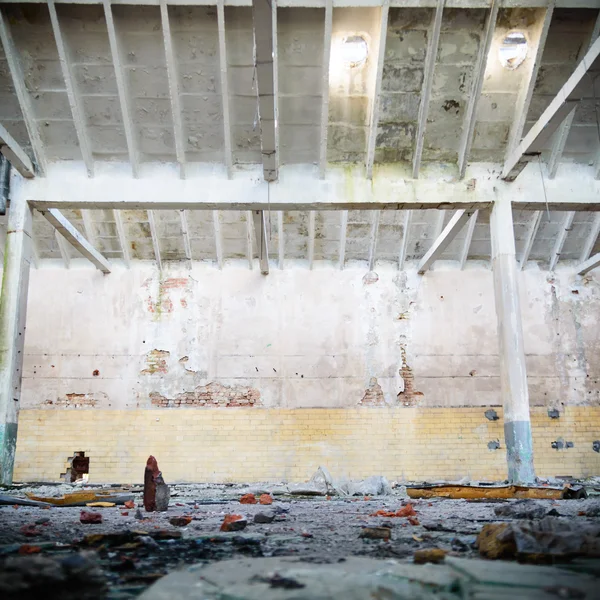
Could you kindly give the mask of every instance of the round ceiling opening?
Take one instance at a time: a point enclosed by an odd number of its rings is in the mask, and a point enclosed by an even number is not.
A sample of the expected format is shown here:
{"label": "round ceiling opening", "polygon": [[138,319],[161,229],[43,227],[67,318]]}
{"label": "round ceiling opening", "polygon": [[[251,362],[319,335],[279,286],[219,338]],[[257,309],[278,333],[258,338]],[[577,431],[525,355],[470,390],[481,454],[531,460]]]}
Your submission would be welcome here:
{"label": "round ceiling opening", "polygon": [[499,52],[499,59],[503,67],[510,70],[514,70],[523,63],[527,55],[528,47],[527,39],[523,33],[517,31],[508,33],[503,39],[500,45]]}
{"label": "round ceiling opening", "polygon": [[346,66],[352,68],[362,65],[366,60],[368,53],[368,46],[366,41],[361,35],[352,35],[345,38],[342,44],[342,57]]}

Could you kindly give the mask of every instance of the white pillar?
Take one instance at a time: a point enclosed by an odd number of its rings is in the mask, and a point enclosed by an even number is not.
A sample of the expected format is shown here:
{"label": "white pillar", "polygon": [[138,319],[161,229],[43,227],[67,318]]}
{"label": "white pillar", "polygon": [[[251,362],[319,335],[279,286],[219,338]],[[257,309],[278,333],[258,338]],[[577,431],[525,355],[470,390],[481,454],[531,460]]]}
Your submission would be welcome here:
{"label": "white pillar", "polygon": [[0,302],[0,484],[11,484],[12,480],[16,446],[24,346],[26,313],[32,242],[31,236],[32,226],[32,214],[24,195],[20,192],[17,178],[13,176],[13,192],[9,211],[4,264]]}
{"label": "white pillar", "polygon": [[511,201],[507,199],[495,200],[490,222],[492,247],[492,262],[494,281],[500,361],[501,392],[504,409],[504,423],[505,441],[507,449],[508,478],[511,483],[530,484],[535,482],[530,416],[523,334],[519,299],[518,278],[518,269],[516,259]]}

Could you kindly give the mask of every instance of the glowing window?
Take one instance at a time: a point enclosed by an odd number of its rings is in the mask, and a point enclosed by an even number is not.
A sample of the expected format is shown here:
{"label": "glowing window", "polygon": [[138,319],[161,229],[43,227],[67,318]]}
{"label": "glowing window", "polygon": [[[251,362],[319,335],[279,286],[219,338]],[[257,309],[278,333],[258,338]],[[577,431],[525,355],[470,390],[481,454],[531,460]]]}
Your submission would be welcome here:
{"label": "glowing window", "polygon": [[519,32],[509,32],[504,38],[501,43],[499,50],[499,59],[503,67],[510,70],[514,70],[523,63],[527,55],[528,47],[527,39],[523,33]]}
{"label": "glowing window", "polygon": [[342,44],[342,56],[344,63],[347,67],[353,68],[362,65],[366,60],[368,53],[368,46],[366,41],[361,35],[352,35],[345,38]]}

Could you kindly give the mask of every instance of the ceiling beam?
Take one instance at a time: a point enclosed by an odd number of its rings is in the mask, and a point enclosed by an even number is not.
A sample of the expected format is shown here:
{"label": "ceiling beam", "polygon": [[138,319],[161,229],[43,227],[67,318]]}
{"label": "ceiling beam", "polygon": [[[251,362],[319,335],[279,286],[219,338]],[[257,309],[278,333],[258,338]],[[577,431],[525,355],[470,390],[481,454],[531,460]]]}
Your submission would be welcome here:
{"label": "ceiling beam", "polygon": [[262,274],[269,274],[268,246],[268,237],[266,225],[266,216],[265,211],[259,210],[252,211],[257,251],[259,260],[260,268]]}
{"label": "ceiling beam", "polygon": [[465,238],[459,261],[460,263],[460,269],[464,270],[467,261],[472,239],[478,216],[478,211],[476,210],[469,219]]}
{"label": "ceiling beam", "polygon": [[223,265],[223,252],[222,237],[220,217],[220,212],[217,210],[213,210],[213,223],[215,243],[216,260],[218,268],[222,271]]}
{"label": "ceiling beam", "polygon": [[[528,70],[517,95],[516,106],[512,125],[510,129],[506,153],[506,163],[514,153],[522,138],[527,116],[529,109],[546,41],[547,36],[555,5],[555,0],[548,0],[544,16],[537,24],[537,43],[531,53],[532,57],[531,62],[526,62],[523,66]],[[535,37],[535,32],[529,37]]]}
{"label": "ceiling beam", "polygon": [[373,167],[375,155],[381,98],[381,92],[383,69],[384,64],[387,35],[389,8],[389,1],[385,0],[381,9],[380,24],[375,85],[375,89],[371,104],[371,113],[366,161],[366,177],[371,180],[372,177]]}
{"label": "ceiling beam", "polygon": [[314,269],[313,268],[314,258],[315,234],[315,219],[316,215],[314,210],[309,211],[308,238],[307,245],[308,265],[310,270]]}
{"label": "ceiling beam", "polygon": [[600,213],[596,213],[591,229],[590,233],[586,240],[580,259],[582,262],[586,261],[589,257],[593,249],[599,234],[600,234]]}
{"label": "ceiling beam", "polygon": [[220,77],[221,96],[222,102],[225,163],[228,177],[231,178],[233,170],[233,162],[231,136],[228,77],[228,68],[226,44],[226,37],[224,5],[224,0],[217,0],[217,10],[219,53]]}
{"label": "ceiling beam", "polygon": [[277,211],[278,235],[278,266],[280,270],[284,270],[285,250],[285,242],[283,220],[283,211]]}
{"label": "ceiling beam", "polygon": [[154,214],[152,210],[148,210],[147,213],[148,221],[151,235],[152,243],[156,261],[157,262],[159,271],[162,271],[162,262],[159,242],[156,227],[155,221]]}
{"label": "ceiling beam", "polygon": [[89,176],[93,178],[94,172],[94,165],[93,156],[89,145],[81,99],[73,79],[70,56],[63,37],[57,12],[54,0],[48,0],[47,3],[54,37],[57,49],[68,100],[72,116],[80,151]]}
{"label": "ceiling beam", "polygon": [[[49,209],[40,212],[45,219],[54,227],[60,238],[67,241],[85,257],[91,261],[95,266],[105,274],[110,273],[110,264],[106,258],[94,248],[92,244],[82,236],[79,232],[59,210],[55,209]],[[59,240],[59,249],[62,243]],[[65,250],[61,247],[61,253]]]}
{"label": "ceiling beam", "polygon": [[340,213],[340,221],[339,262],[339,266],[340,270],[343,270],[345,265],[345,257],[347,234],[348,210],[341,210]]}
{"label": "ceiling beam", "polygon": [[1,6],[0,8],[0,37],[11,76],[12,81],[27,131],[39,173],[44,176],[46,172],[46,158],[44,148],[35,117],[30,95],[26,88],[22,68],[14,42],[8,21],[4,16]]}
{"label": "ceiling beam", "polygon": [[70,268],[70,256],[69,251],[68,244],[64,237],[55,229],[54,231],[55,239],[57,243],[62,261],[65,268],[68,269]]}
{"label": "ceiling beam", "polygon": [[424,142],[431,93],[434,75],[442,22],[445,0],[438,0],[434,19],[431,30],[428,35],[428,44],[419,109],[418,115],[412,175],[414,179],[418,178]]}
{"label": "ceiling beam", "polygon": [[585,275],[590,271],[600,266],[600,252],[587,260],[580,264],[576,268],[576,273],[579,275]]}
{"label": "ceiling beam", "polygon": [[375,265],[376,251],[378,237],[380,217],[380,210],[376,210],[372,212],[372,222],[370,235],[369,252],[368,263],[369,267],[369,271],[373,271]]}
{"label": "ceiling beam", "polygon": [[[563,155],[565,146],[568,139],[576,111],[576,106],[569,114],[563,122],[555,135],[552,146],[551,153],[548,165],[549,179],[555,177]],[[590,49],[595,41],[600,35],[600,11],[594,25],[586,51]],[[582,58],[583,48],[578,56],[578,60]]]}
{"label": "ceiling beam", "polygon": [[117,210],[113,210],[113,214],[115,221],[116,228],[124,263],[129,269],[130,263],[130,258],[129,247],[124,227],[121,211]]}
{"label": "ceiling beam", "polygon": [[269,181],[276,181],[278,177],[279,160],[278,155],[279,142],[278,133],[278,113],[277,100],[278,96],[277,73],[277,0],[253,0],[252,5],[254,36],[256,90],[258,99],[258,109],[264,180]]}
{"label": "ceiling beam", "polygon": [[0,152],[21,175],[26,178],[33,178],[35,174],[34,168],[29,157],[23,149],[9,133],[4,126],[0,124]]}
{"label": "ceiling beam", "polygon": [[186,258],[188,262],[189,269],[192,269],[193,263],[191,247],[189,235],[189,230],[187,217],[187,213],[184,209],[179,211],[180,217],[180,221],[181,227],[184,246],[184,251]]}
{"label": "ceiling beam", "polygon": [[462,133],[458,155],[458,162],[460,178],[464,178],[467,165],[471,150],[477,117],[477,110],[482,90],[489,52],[493,38],[500,4],[500,0],[492,0],[491,6],[488,12],[484,34],[480,45],[476,63],[474,67],[474,76],[470,92],[462,129]]}
{"label": "ceiling beam", "polygon": [[448,224],[429,249],[419,263],[418,270],[418,274],[424,274],[429,268],[441,255],[469,219],[472,213],[464,210],[458,210],[452,217]]}
{"label": "ceiling beam", "polygon": [[530,254],[542,217],[542,211],[538,210],[533,213],[529,227],[523,250],[520,262],[520,270],[524,270]]}
{"label": "ceiling beam", "polygon": [[117,86],[117,90],[125,134],[131,170],[134,178],[137,178],[139,174],[139,155],[137,141],[134,128],[133,113],[131,107],[127,83],[125,80],[121,58],[120,47],[111,7],[111,0],[102,0],[110,47],[113,67]]}
{"label": "ceiling beam", "polygon": [[539,155],[545,144],[554,132],[576,107],[582,97],[581,82],[594,62],[600,54],[600,38],[598,38],[587,53],[558,93],[537,121],[531,128],[523,140],[509,157],[503,169],[502,178],[513,182],[528,162]]}
{"label": "ceiling beam", "polygon": [[92,214],[90,210],[82,210],[81,213],[83,224],[84,231],[86,238],[92,246],[97,247],[97,238],[94,232]]}
{"label": "ceiling beam", "polygon": [[324,42],[323,60],[322,69],[322,95],[321,114],[320,135],[319,158],[319,174],[322,180],[324,178],[327,164],[327,148],[328,134],[329,112],[329,73],[332,33],[332,24],[333,0],[325,0]]}
{"label": "ceiling beam", "polygon": [[571,229],[572,224],[575,214],[576,213],[572,211],[565,213],[559,232],[555,242],[549,264],[549,270],[553,271],[557,265],[560,255],[568,234]]}
{"label": "ceiling beam", "polygon": [[402,241],[400,250],[399,254],[398,267],[401,272],[404,269],[408,248],[410,229],[411,222],[412,218],[412,212],[413,211],[409,210],[404,211],[403,230]]}
{"label": "ceiling beam", "polygon": [[517,210],[600,210],[600,182],[592,177],[588,166],[574,164],[563,164],[559,176],[553,180],[544,180],[538,169],[524,170],[517,185],[491,177],[489,165],[471,165],[464,180],[439,176],[439,171],[434,169],[428,177],[423,176],[417,180],[405,179],[402,174],[381,166],[372,182],[364,178],[364,166],[348,167],[329,167],[325,181],[294,166],[283,167],[281,180],[275,184],[265,183],[257,170],[248,169],[229,179],[217,171],[210,175],[194,176],[182,181],[172,169],[164,169],[160,175],[136,179],[111,167],[111,177],[88,178],[83,169],[55,165],[45,178],[23,179],[21,184],[34,208],[84,209],[161,210],[197,209],[216,210],[282,210],[286,211],[333,210],[467,209],[471,210],[489,208],[496,198],[509,197]]}
{"label": "ceiling beam", "polygon": [[186,163],[184,130],[182,116],[178,78],[177,66],[173,44],[169,16],[168,5],[166,0],[160,0],[161,27],[162,31],[166,61],[168,83],[174,135],[176,158],[180,168],[180,177],[185,178]]}

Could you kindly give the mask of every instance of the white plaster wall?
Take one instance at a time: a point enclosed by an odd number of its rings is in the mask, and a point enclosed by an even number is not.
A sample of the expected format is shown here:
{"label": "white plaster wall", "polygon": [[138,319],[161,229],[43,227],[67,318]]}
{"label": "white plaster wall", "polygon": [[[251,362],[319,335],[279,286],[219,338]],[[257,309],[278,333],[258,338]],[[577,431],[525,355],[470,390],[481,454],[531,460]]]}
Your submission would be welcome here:
{"label": "white plaster wall", "polygon": [[[495,405],[500,403],[495,313],[491,270],[473,265],[462,272],[443,264],[421,278],[414,270],[401,273],[391,267],[377,266],[377,280],[370,283],[364,268],[306,270],[291,266],[282,271],[273,268],[268,276],[243,268],[228,267],[222,271],[206,266],[170,268],[161,275],[150,263],[136,263],[128,270],[118,266],[107,277],[89,267],[65,269],[48,266],[31,272],[25,355],[22,408],[81,404],[81,396],[68,398],[66,394],[81,394],[99,408],[149,408],[152,391],[169,399],[214,381],[227,386],[257,388],[264,407],[334,407],[358,405],[375,377],[388,405],[408,403],[425,406]],[[566,268],[553,275],[533,267],[521,273],[521,296],[531,404],[554,406],[600,402],[600,278],[577,279]],[[143,374],[148,368],[147,354],[154,350],[167,351],[163,373]],[[411,383],[402,378],[414,373],[413,393],[396,395]]]}

